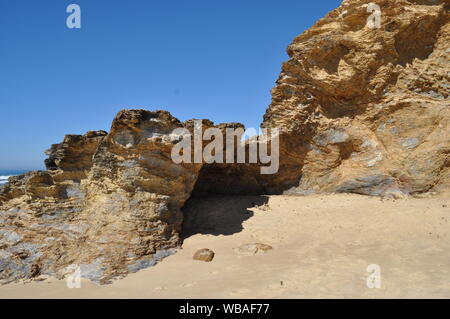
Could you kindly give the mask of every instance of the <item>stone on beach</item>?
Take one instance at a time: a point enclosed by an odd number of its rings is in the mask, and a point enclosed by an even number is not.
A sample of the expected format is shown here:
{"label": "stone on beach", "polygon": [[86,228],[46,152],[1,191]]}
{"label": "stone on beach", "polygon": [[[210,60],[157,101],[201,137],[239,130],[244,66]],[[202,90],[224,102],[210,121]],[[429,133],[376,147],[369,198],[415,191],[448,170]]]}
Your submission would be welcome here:
{"label": "stone on beach", "polygon": [[212,250],[205,248],[206,249],[201,249],[195,252],[193,259],[196,260],[207,262],[211,262],[213,259],[215,255],[215,254]]}

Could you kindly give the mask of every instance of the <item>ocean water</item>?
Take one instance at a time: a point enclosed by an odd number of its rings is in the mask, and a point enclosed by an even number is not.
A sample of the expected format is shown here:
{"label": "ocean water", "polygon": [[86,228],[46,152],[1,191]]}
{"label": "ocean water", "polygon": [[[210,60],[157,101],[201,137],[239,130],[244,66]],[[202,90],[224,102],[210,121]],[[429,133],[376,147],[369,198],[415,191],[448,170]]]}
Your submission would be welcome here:
{"label": "ocean water", "polygon": [[19,175],[25,173],[30,170],[0,170],[0,186],[1,186],[7,183],[10,176],[14,176]]}

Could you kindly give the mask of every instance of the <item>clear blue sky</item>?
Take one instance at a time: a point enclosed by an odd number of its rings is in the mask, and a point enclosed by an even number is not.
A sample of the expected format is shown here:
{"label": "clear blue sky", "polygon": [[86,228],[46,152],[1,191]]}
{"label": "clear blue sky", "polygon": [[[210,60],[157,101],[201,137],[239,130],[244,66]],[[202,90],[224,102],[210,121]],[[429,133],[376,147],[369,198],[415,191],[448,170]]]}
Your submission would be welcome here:
{"label": "clear blue sky", "polygon": [[[123,108],[165,109],[181,120],[193,118],[208,118],[215,122],[238,121],[249,127],[259,127],[263,115],[270,102],[270,91],[279,74],[281,63],[287,59],[285,49],[292,39],[340,4],[341,0],[271,0],[181,0],[173,1],[133,0],[125,1],[109,0],[38,0],[0,0],[0,169],[43,169],[44,149],[55,143],[60,142],[65,134],[78,134],[97,129],[109,130],[114,115]],[[81,10],[82,28],[78,30],[66,28],[66,6],[72,3],[80,4]]]}

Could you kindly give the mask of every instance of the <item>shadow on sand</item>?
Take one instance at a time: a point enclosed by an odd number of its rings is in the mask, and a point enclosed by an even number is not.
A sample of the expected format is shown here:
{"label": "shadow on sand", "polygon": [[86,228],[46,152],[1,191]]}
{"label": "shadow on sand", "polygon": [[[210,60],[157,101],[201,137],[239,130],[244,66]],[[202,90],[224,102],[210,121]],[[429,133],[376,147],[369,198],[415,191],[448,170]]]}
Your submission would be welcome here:
{"label": "shadow on sand", "polygon": [[218,195],[216,196],[210,196],[202,198],[191,198],[186,204],[183,209],[184,219],[183,225],[182,240],[196,234],[227,235],[231,235],[239,232],[243,230],[242,223],[246,220],[253,216],[253,212],[249,208],[265,205],[268,201],[268,196],[226,196]]}

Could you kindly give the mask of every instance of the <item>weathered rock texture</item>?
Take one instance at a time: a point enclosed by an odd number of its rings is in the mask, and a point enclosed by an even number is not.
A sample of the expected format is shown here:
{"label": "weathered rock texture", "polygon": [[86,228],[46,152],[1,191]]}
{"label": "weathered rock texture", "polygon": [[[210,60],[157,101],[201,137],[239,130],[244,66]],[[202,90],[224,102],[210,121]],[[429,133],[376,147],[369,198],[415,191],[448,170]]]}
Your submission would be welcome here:
{"label": "weathered rock texture", "polygon": [[[274,175],[260,175],[260,164],[175,164],[171,158],[171,149],[183,136],[173,132],[178,128],[194,131],[194,121],[180,122],[165,111],[128,110],[120,112],[114,120],[110,132],[94,131],[81,136],[68,134],[62,143],[53,145],[47,152],[46,171],[32,172],[12,178],[0,191],[0,282],[6,282],[48,274],[64,277],[66,266],[80,265],[82,276],[101,283],[154,264],[179,246],[183,216],[181,209],[192,193],[199,196],[211,193],[236,193],[259,194],[282,193],[307,194],[315,192],[351,192],[364,194],[398,196],[448,188],[450,183],[450,58],[449,1],[372,0],[381,7],[381,28],[372,29],[366,26],[369,15],[367,8],[368,0],[347,1],[297,38],[288,48],[289,60],[283,65],[281,74],[273,91],[273,100],[264,117],[263,128],[280,128],[280,171]],[[241,127],[237,122],[216,126],[223,131],[228,127]],[[212,122],[203,119],[203,129],[215,126]]]}
{"label": "weathered rock texture", "polygon": [[[354,0],[343,2],[341,6],[316,23],[313,27],[297,37],[287,50],[290,58],[283,66],[277,85],[272,92],[273,100],[264,117],[263,127],[278,127],[282,129],[281,146],[281,169],[273,187],[292,186],[291,193],[328,192],[352,192],[371,195],[404,194],[427,191],[449,183],[450,175],[450,82],[450,46],[449,1],[418,1],[394,0],[374,1]],[[370,29],[366,24],[368,18],[367,5],[372,1],[381,7],[381,28]]]}
{"label": "weathered rock texture", "polygon": [[101,283],[107,282],[110,278],[153,265],[156,261],[173,252],[180,242],[179,236],[182,220],[181,208],[192,192],[201,164],[174,164],[171,158],[171,147],[179,141],[180,136],[172,134],[174,129],[183,127],[182,123],[164,111],[151,112],[143,110],[121,111],[114,120],[109,134],[102,132],[90,132],[83,136],[67,135],[62,143],[55,145],[46,153],[50,156],[46,163],[49,170],[44,172],[32,172],[11,179],[1,192],[3,204],[0,208],[1,235],[0,280],[6,282],[22,278],[30,278],[43,274],[53,274],[64,276],[66,267],[73,264],[80,265],[83,276]]}

